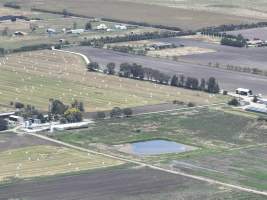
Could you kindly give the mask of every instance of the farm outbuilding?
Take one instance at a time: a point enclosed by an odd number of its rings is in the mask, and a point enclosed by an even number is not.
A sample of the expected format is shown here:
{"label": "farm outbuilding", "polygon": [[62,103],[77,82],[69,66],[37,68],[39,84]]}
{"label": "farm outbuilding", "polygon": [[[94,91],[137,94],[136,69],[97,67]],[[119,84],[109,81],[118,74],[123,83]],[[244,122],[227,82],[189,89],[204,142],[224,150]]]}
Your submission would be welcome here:
{"label": "farm outbuilding", "polygon": [[83,29],[75,29],[67,31],[68,34],[80,34],[85,32],[85,30]]}
{"label": "farm outbuilding", "polygon": [[4,113],[0,113],[0,118],[9,118],[10,116],[15,114],[15,112],[6,112]]}
{"label": "farm outbuilding", "polygon": [[242,88],[237,88],[236,90],[236,94],[238,94],[244,96],[251,96],[253,94],[252,91],[253,90]]}
{"label": "farm outbuilding", "polygon": [[96,29],[99,30],[105,30],[109,27],[106,26],[106,24],[101,24],[97,26]]}

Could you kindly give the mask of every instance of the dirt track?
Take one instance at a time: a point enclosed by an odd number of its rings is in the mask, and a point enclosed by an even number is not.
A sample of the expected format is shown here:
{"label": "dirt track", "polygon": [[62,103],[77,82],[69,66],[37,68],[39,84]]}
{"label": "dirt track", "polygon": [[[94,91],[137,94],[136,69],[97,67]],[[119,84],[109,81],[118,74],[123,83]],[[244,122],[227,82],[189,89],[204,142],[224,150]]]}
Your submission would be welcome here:
{"label": "dirt track", "polygon": [[267,94],[267,77],[254,75],[245,73],[242,73],[220,69],[215,69],[207,66],[203,66],[195,64],[179,62],[172,61],[170,60],[153,58],[149,57],[132,55],[113,51],[86,47],[75,47],[70,49],[72,51],[76,51],[84,54],[94,61],[98,62],[103,65],[105,65],[109,62],[113,62],[118,65],[124,62],[128,62],[131,63],[135,62],[141,64],[145,67],[149,67],[160,70],[171,75],[175,74],[196,77],[201,78],[207,78],[213,76],[219,81],[221,88],[232,91],[239,87],[243,87],[252,89],[256,93],[260,93]]}

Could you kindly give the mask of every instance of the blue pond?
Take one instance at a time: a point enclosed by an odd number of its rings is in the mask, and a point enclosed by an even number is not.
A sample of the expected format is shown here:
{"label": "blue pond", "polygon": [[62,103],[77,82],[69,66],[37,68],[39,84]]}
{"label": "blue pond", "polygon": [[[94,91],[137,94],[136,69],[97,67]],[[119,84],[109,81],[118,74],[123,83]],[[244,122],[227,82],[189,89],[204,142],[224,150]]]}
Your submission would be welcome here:
{"label": "blue pond", "polygon": [[149,141],[140,142],[132,143],[131,145],[132,153],[138,155],[153,155],[169,153],[179,153],[189,151],[195,149],[194,147],[189,146],[182,144],[170,141],[164,140],[153,140]]}

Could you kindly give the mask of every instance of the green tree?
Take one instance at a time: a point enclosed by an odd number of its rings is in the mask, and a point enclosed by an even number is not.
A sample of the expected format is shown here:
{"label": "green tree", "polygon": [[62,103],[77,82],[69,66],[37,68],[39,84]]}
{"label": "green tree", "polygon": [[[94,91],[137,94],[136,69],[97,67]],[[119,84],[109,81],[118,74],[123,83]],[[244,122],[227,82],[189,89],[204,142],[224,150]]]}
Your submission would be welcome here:
{"label": "green tree", "polygon": [[113,118],[117,118],[121,117],[123,113],[121,109],[122,108],[116,107],[115,107],[111,110],[110,115],[110,117]]}
{"label": "green tree", "polygon": [[75,108],[81,111],[82,112],[84,112],[85,111],[83,102],[78,102],[80,101],[76,100],[72,103],[71,102],[71,107],[74,108]]}
{"label": "green tree", "polygon": [[207,90],[206,89],[206,80],[203,78],[202,77],[199,89],[203,91]]}
{"label": "green tree", "polygon": [[51,99],[50,102],[50,107],[49,112],[50,110],[51,114],[56,115],[63,115],[66,111],[68,108],[68,106],[64,105],[65,104],[58,100]]}
{"label": "green tree", "polygon": [[91,30],[92,29],[92,25],[91,22],[87,22],[85,26],[85,30]]}
{"label": "green tree", "polygon": [[107,69],[107,73],[111,75],[114,75],[115,73],[115,67],[116,67],[115,63],[111,62],[112,63],[108,63],[106,67]]}
{"label": "green tree", "polygon": [[80,110],[76,108],[69,108],[69,109],[65,111],[64,116],[69,123],[81,122],[83,119],[82,114]]}
{"label": "green tree", "polygon": [[239,101],[235,98],[231,99],[228,103],[228,105],[234,106],[238,106],[239,105]]}
{"label": "green tree", "polygon": [[210,93],[219,93],[220,89],[218,84],[215,78],[214,77],[210,77],[208,80],[207,85],[207,91]]}
{"label": "green tree", "polygon": [[127,108],[123,109],[123,114],[127,117],[128,117],[132,116],[133,112],[131,108]]}
{"label": "green tree", "polygon": [[171,80],[171,86],[178,86],[178,77],[175,75],[174,75]]}
{"label": "green tree", "polygon": [[96,62],[90,62],[87,67],[88,70],[91,71],[97,71],[99,68],[99,64]]}

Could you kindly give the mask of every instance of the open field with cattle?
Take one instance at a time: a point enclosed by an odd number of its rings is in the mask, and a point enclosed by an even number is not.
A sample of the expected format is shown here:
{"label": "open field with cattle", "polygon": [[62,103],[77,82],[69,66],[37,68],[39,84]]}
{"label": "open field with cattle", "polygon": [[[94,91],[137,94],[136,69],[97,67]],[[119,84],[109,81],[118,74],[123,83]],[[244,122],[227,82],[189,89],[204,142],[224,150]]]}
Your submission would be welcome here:
{"label": "open field with cattle", "polygon": [[[210,48],[219,52],[186,56],[178,58],[178,62],[170,60],[135,55],[118,52],[110,50],[101,49],[86,47],[76,47],[70,48],[71,51],[83,53],[91,59],[101,65],[105,65],[110,62],[115,62],[117,66],[124,62],[141,64],[144,67],[148,67],[162,71],[171,75],[177,74],[178,75],[184,75],[188,77],[207,78],[213,75],[219,82],[221,89],[232,91],[239,87],[251,88],[256,93],[267,93],[266,85],[267,81],[267,77],[250,74],[213,68],[208,66],[208,62],[217,62],[228,64],[236,61],[239,64],[246,61],[234,56],[241,56],[251,63],[255,64],[251,66],[258,66],[257,63],[261,64],[261,66],[265,66],[266,61],[266,57],[264,53],[265,49],[255,49],[255,53],[252,48],[245,54],[240,54],[247,49],[242,49],[230,47],[224,47],[217,45],[211,48],[211,44],[203,42],[187,40],[173,39],[163,39],[159,41],[178,43],[177,44],[183,43],[187,46],[196,46],[196,42],[200,48]],[[258,59],[254,58],[250,52],[254,52]],[[233,51],[233,57],[231,54]],[[227,55],[224,58],[223,55]],[[223,49],[223,51],[219,49]]]}
{"label": "open field with cattle", "polygon": [[[247,8],[235,8],[231,9],[229,8],[225,9],[224,6],[217,6],[220,5],[225,5],[225,3],[218,4],[210,9],[209,5],[204,5],[205,9],[197,10],[200,8],[199,3],[195,1],[188,4],[183,1],[181,3],[185,5],[181,7],[175,6],[168,6],[166,1],[134,1],[136,2],[125,0],[111,0],[107,1],[103,0],[94,1],[80,0],[76,1],[68,0],[60,1],[56,4],[51,0],[41,0],[37,1],[33,0],[14,0],[25,8],[29,8],[33,7],[57,11],[61,11],[67,8],[71,12],[89,16],[94,16],[99,18],[103,17],[115,19],[141,22],[145,22],[153,24],[160,24],[179,27],[186,29],[195,29],[209,26],[225,24],[236,24],[259,21],[267,18],[265,13],[260,11],[254,11],[252,15],[247,15]],[[1,0],[2,4],[8,0]],[[225,12],[225,10],[232,10],[232,12]],[[180,4],[177,1],[171,3]],[[236,13],[242,13],[239,17]],[[253,9],[249,9],[251,13]]]}
{"label": "open field with cattle", "polygon": [[33,105],[45,111],[48,109],[48,103],[50,98],[58,99],[64,102],[69,103],[76,99],[83,101],[86,111],[108,110],[116,106],[125,107],[148,105],[169,102],[173,100],[182,100],[186,102],[191,101],[198,104],[206,104],[219,102],[223,102],[225,99],[217,95],[213,96],[206,93],[188,90],[167,86],[154,84],[147,82],[121,78],[114,76],[109,76],[99,73],[88,72],[85,64],[81,57],[73,54],[51,51],[42,51],[14,54],[1,58],[0,72],[0,89],[1,95],[0,99],[2,103],[8,105],[11,100]]}
{"label": "open field with cattle", "polygon": [[263,200],[265,196],[256,195],[244,192],[242,192],[197,181],[180,176],[173,175],[146,168],[133,169],[129,168],[121,169],[113,169],[99,170],[87,173],[60,177],[61,176],[52,177],[44,180],[26,181],[13,184],[0,186],[0,199],[30,199],[38,200],[55,199],[74,199],[87,200],[89,196],[91,200],[109,200],[114,198],[118,200],[151,200],[155,199],[160,200],[170,199],[185,200],[197,200],[201,199],[212,200],[215,198],[219,200],[228,200],[232,199],[239,200],[247,199],[258,200]]}

